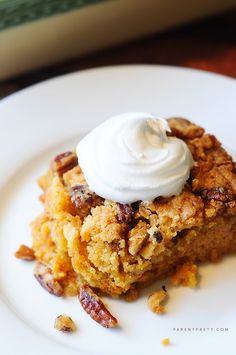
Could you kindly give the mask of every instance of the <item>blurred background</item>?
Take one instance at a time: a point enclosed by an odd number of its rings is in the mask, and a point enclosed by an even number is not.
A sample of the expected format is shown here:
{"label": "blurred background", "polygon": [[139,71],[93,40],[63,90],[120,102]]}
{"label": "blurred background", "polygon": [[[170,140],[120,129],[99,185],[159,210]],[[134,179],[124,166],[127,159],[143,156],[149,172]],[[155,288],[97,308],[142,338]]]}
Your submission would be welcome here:
{"label": "blurred background", "polygon": [[123,64],[163,64],[197,68],[231,76],[236,78],[236,0],[0,0],[0,99],[20,89],[46,79],[78,70],[99,66]]}

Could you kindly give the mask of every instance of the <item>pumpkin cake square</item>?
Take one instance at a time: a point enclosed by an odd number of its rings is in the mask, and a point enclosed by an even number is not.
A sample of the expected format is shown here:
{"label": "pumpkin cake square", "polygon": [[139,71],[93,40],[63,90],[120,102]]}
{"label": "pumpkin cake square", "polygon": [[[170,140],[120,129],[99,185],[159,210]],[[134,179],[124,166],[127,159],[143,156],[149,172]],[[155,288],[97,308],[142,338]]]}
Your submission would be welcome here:
{"label": "pumpkin cake square", "polygon": [[170,129],[167,137],[176,137],[185,142],[191,153],[194,161],[189,177],[180,193],[169,197],[158,197],[150,202],[138,201],[131,203],[120,203],[99,196],[89,188],[75,152],[66,152],[55,157],[51,163],[47,174],[40,178],[38,182],[44,193],[39,197],[44,207],[44,212],[31,223],[33,239],[32,247],[37,261],[35,275],[41,285],[54,295],[77,295],[79,285],[84,284],[111,296],[121,296],[174,273],[179,266],[187,262],[194,262],[217,261],[225,254],[236,252],[236,165],[215,136],[205,133],[204,129],[184,118],[170,118],[168,122]]}

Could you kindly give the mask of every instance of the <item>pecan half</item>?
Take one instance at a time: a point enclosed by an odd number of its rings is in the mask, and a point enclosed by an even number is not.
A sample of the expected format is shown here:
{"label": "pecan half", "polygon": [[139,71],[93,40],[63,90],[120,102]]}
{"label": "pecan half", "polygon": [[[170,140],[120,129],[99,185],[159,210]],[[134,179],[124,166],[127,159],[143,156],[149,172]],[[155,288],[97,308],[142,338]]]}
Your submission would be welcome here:
{"label": "pecan half", "polygon": [[62,176],[64,173],[78,165],[78,159],[75,153],[70,151],[63,153],[56,156],[53,161],[52,160],[51,167],[52,171],[58,173],[59,176]]}
{"label": "pecan half", "polygon": [[217,188],[206,189],[202,189],[200,192],[199,190],[199,194],[203,199],[207,200],[211,200],[212,199],[217,201],[226,202],[232,201],[233,197],[232,196],[226,188],[222,187],[215,187]]}
{"label": "pecan half", "polygon": [[63,288],[59,282],[53,278],[52,272],[50,268],[43,264],[38,262],[35,267],[34,271],[34,275],[35,277],[42,287],[50,293],[58,297],[63,295]]}
{"label": "pecan half", "polygon": [[124,223],[129,223],[131,221],[134,214],[134,212],[132,206],[128,204],[125,204],[117,203],[118,214],[117,217],[119,222]]}
{"label": "pecan half", "polygon": [[94,192],[90,191],[87,185],[75,185],[70,189],[71,200],[76,209],[77,214],[81,217],[83,218],[89,214],[92,207],[94,207],[102,204],[104,200],[99,196],[94,193]]}
{"label": "pecan half", "polygon": [[65,314],[62,314],[55,319],[54,328],[60,331],[68,333],[72,332],[76,330],[76,327],[74,322],[70,317]]}
{"label": "pecan half", "polygon": [[90,316],[90,317],[104,327],[108,328],[112,328],[116,326],[117,324],[117,319],[113,316],[111,314],[105,306],[101,300],[92,290],[88,285],[82,285],[80,288],[79,299],[81,304],[83,308]]}
{"label": "pecan half", "polygon": [[31,261],[35,259],[34,251],[29,247],[25,245],[20,245],[19,249],[14,253],[15,257],[22,260]]}

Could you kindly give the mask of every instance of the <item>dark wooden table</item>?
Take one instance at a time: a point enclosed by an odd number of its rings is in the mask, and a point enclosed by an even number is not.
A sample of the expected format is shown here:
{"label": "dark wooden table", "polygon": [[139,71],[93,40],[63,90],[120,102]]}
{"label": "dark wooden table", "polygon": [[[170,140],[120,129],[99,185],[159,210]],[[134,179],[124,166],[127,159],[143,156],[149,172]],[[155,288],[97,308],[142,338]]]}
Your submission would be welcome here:
{"label": "dark wooden table", "polygon": [[0,98],[10,94],[25,87],[46,79],[67,73],[88,68],[101,66],[123,64],[164,64],[195,68],[206,70],[230,76],[236,78],[236,9],[230,12],[222,14],[216,17],[166,32],[162,34],[158,34],[130,43],[96,53],[83,58],[80,58],[51,67],[46,68],[0,83]]}

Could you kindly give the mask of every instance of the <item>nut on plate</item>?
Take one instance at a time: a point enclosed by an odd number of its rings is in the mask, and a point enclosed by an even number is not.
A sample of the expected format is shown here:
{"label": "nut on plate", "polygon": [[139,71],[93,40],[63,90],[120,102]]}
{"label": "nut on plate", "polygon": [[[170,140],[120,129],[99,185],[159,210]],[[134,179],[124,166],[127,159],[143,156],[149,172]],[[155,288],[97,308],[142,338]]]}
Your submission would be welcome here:
{"label": "nut on plate", "polygon": [[19,248],[15,253],[15,257],[22,260],[31,261],[35,259],[34,251],[29,247],[25,245],[21,244]]}
{"label": "nut on plate", "polygon": [[112,328],[116,326],[118,322],[116,318],[110,313],[104,304],[101,300],[92,290],[88,285],[82,285],[80,288],[79,295],[79,299],[82,306],[85,311],[89,314],[91,318],[101,325],[106,328]]}
{"label": "nut on plate", "polygon": [[44,289],[50,293],[56,296],[62,296],[63,294],[63,288],[59,282],[53,278],[53,276],[50,268],[43,264],[38,262],[35,267],[34,271],[34,275],[37,280]]}
{"label": "nut on plate", "polygon": [[70,317],[65,314],[62,314],[55,319],[54,328],[58,330],[63,332],[70,333],[76,330],[76,327],[74,322]]}

